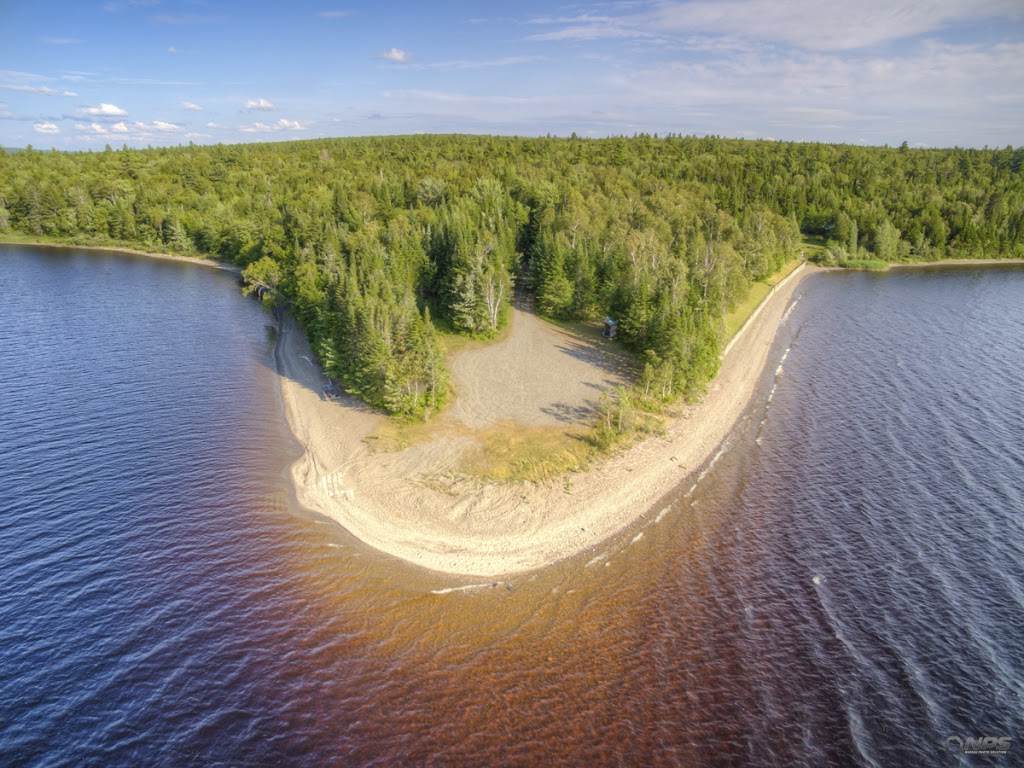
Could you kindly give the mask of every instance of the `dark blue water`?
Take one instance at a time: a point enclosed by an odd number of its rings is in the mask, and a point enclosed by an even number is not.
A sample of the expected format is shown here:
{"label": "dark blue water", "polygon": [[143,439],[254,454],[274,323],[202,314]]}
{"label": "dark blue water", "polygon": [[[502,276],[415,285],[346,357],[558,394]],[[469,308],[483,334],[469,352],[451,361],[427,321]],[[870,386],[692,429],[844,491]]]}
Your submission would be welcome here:
{"label": "dark blue water", "polygon": [[[759,395],[719,461],[691,495],[682,491],[607,545],[567,563],[511,579],[507,589],[432,593],[467,581],[421,571],[367,549],[333,524],[294,506],[286,472],[297,451],[285,426],[272,360],[274,333],[256,303],[242,299],[234,275],[197,266],[105,254],[2,246],[0,257],[0,625],[0,766],[357,765],[1017,765],[1024,760],[1024,516],[1024,270],[1007,268],[820,275],[807,280],[779,335]],[[970,758],[948,751],[945,739],[1012,736],[1009,755]]]}
{"label": "dark blue water", "polygon": [[[954,756],[934,751],[947,737],[1010,736],[1015,740],[1010,757],[976,758],[1024,764],[1024,500],[1024,401],[1020,396],[1024,365],[1024,269],[933,268],[878,275],[853,273],[818,277],[794,310],[786,333],[792,339],[752,456],[737,458],[735,502],[743,521],[743,548],[761,552],[766,573],[784,575],[799,594],[762,613],[756,596],[781,592],[780,576],[741,580],[754,616],[778,631],[794,620],[802,627],[809,674],[803,686],[834,690],[851,756],[864,765],[950,764]],[[781,705],[774,716],[780,726],[794,718],[783,681],[768,699]]]}
{"label": "dark blue water", "polygon": [[[230,682],[246,674],[246,655],[226,638],[243,636],[264,575],[280,559],[279,547],[261,520],[287,507],[288,486],[280,471],[287,458],[273,407],[276,383],[265,363],[273,339],[257,305],[242,301],[234,275],[191,265],[108,254],[0,247],[0,272],[4,288],[0,314],[0,744],[0,765],[129,765],[181,763],[189,754],[189,741],[215,746],[218,734],[233,739],[230,723],[244,717],[255,734],[261,729],[252,697]],[[236,742],[224,754],[246,755]]]}

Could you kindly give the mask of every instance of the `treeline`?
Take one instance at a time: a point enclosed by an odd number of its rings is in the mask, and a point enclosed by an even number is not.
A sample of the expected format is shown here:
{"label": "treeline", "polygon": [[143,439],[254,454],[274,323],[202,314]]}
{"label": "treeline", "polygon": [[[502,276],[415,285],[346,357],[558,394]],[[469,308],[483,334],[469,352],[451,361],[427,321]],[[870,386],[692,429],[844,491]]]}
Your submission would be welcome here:
{"label": "treeline", "polygon": [[840,261],[870,254],[885,260],[1023,256],[1024,192],[1021,185],[1022,150],[917,150],[644,136],[601,140],[420,136],[74,153],[28,151],[0,156],[0,231],[86,242],[107,242],[220,258],[244,267],[249,284],[267,301],[287,304],[302,324],[328,373],[372,404],[394,413],[427,416],[444,403],[449,383],[436,329],[487,337],[503,327],[516,290],[532,290],[538,312],[554,318],[593,320],[608,315],[620,320],[621,339],[644,358],[646,391],[666,400],[698,390],[716,373],[723,314],[745,295],[751,281],[769,275],[800,250],[800,232],[830,241],[823,258]]}

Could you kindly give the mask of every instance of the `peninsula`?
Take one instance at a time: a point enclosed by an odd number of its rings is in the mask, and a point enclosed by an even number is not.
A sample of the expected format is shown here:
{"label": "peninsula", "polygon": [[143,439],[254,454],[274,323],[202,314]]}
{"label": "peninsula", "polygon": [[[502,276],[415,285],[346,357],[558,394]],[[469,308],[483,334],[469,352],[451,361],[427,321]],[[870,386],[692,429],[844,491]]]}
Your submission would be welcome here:
{"label": "peninsula", "polygon": [[[535,482],[486,483],[452,471],[477,450],[484,428],[508,416],[508,397],[473,398],[479,407],[469,410],[458,395],[435,439],[393,452],[374,452],[366,442],[385,420],[352,398],[326,399],[322,394],[326,379],[313,361],[305,337],[290,318],[282,326],[277,357],[288,421],[305,452],[291,469],[299,501],[333,519],[370,546],[433,570],[490,577],[533,569],[587,551],[646,514],[657,514],[656,502],[710,462],[754,394],[778,326],[809,267],[799,267],[775,287],[735,337],[706,395],[671,421],[663,435],[651,437],[577,474]],[[550,412],[574,408],[584,415],[594,408],[586,398],[566,403],[574,384],[587,376],[612,377],[600,348],[518,308],[512,314],[510,335],[460,367],[458,357],[475,357],[465,351],[455,358],[455,388],[496,369],[508,388],[528,391],[515,415],[522,429],[547,423]],[[539,357],[553,356],[546,366],[523,366],[523,347]]]}
{"label": "peninsula", "polygon": [[[752,393],[785,305],[810,267],[803,267],[757,308],[774,278],[799,256],[822,266],[879,269],[898,263],[1022,258],[1022,149],[922,149],[641,135],[601,139],[422,135],[73,153],[36,151],[0,152],[0,237],[213,258],[241,271],[244,291],[285,317],[277,356],[290,423],[306,450],[294,473],[298,496],[374,546],[436,570],[489,575],[527,569],[585,550],[651,509],[660,497],[710,461]],[[586,332],[604,321],[616,339],[604,342]],[[682,413],[660,427],[664,413]]]}

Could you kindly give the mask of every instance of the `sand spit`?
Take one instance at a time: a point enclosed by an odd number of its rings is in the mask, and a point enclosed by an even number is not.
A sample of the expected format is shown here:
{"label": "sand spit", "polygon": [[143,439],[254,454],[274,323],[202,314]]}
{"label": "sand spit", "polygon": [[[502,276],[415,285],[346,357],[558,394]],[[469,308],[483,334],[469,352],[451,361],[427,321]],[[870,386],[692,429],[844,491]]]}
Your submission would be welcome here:
{"label": "sand spit", "polygon": [[[811,268],[801,267],[779,284],[735,340],[705,398],[672,422],[664,436],[651,438],[596,465],[586,473],[573,474],[568,488],[563,477],[543,483],[488,483],[451,474],[462,452],[473,445],[472,431],[462,431],[393,453],[372,453],[363,440],[378,428],[383,418],[352,399],[330,402],[322,398],[323,374],[314,363],[300,329],[289,318],[283,325],[276,357],[288,420],[305,453],[291,468],[299,502],[331,518],[372,547],[436,571],[490,577],[533,569],[590,549],[645,514],[663,496],[704,465],[713,456],[749,402],[766,361],[769,348],[794,290]],[[460,411],[456,402],[447,417]]]}

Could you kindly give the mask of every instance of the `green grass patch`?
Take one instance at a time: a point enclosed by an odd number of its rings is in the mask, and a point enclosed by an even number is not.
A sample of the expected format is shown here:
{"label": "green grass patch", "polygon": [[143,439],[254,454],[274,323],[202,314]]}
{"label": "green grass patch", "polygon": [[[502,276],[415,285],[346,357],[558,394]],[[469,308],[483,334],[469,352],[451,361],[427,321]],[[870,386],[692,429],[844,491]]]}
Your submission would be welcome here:
{"label": "green grass patch", "polygon": [[825,237],[816,235],[803,235],[801,242],[801,246],[804,253],[804,257],[809,260],[814,256],[824,251],[827,245],[827,240]]}
{"label": "green grass patch", "polygon": [[888,271],[891,266],[889,262],[875,259],[851,259],[840,262],[840,266],[847,269],[865,271]]}
{"label": "green grass patch", "polygon": [[513,422],[501,422],[477,433],[479,448],[464,459],[462,469],[465,473],[496,481],[529,481],[538,482],[563,473],[581,470],[588,464],[595,451],[588,439],[590,430],[569,428],[528,426]]}
{"label": "green grass patch", "polygon": [[140,253],[158,256],[172,256],[205,260],[216,263],[219,258],[200,252],[192,252],[184,253],[176,251],[169,245],[161,243],[155,244],[118,240],[103,236],[82,234],[71,236],[41,234],[41,235],[10,231],[0,233],[0,242],[12,244],[45,245],[72,247],[110,249],[123,251],[129,253]]}
{"label": "green grass patch", "polygon": [[511,323],[506,323],[495,335],[488,337],[473,336],[446,328],[442,329],[439,325],[435,324],[438,341],[445,355],[449,358],[454,355],[464,351],[483,348],[502,341],[509,335]]}
{"label": "green grass patch", "polygon": [[5,243],[16,244],[66,244],[55,237],[44,235],[29,235],[13,231],[0,232],[0,241]]}
{"label": "green grass patch", "polygon": [[384,421],[378,429],[363,440],[374,453],[386,453],[402,451],[414,445],[446,437],[458,437],[471,434],[471,430],[463,425],[446,420],[434,419],[427,422],[390,417]]}
{"label": "green grass patch", "polygon": [[[83,235],[69,236],[42,234],[29,234],[21,232],[9,231],[0,234],[0,240],[11,243],[26,244],[78,246],[85,248],[93,247],[116,248],[122,248],[126,250],[143,251],[150,253],[157,253],[155,248],[141,243],[130,241],[121,241],[98,235]],[[172,253],[169,247],[161,245],[159,253]],[[202,254],[189,254],[197,257]]]}
{"label": "green grass patch", "polygon": [[390,418],[364,440],[373,452],[400,452],[413,446],[441,439],[473,438],[477,444],[466,452],[456,470],[462,473],[494,481],[527,481],[538,482],[560,474],[582,470],[598,452],[591,438],[593,430],[585,427],[574,428],[529,426],[512,421],[504,421],[480,430],[474,430],[454,421],[406,422]]}
{"label": "green grass patch", "polygon": [[767,296],[773,287],[794,271],[804,261],[798,258],[789,261],[777,272],[761,281],[753,282],[746,298],[724,317],[725,328],[724,337],[725,341],[732,339],[746,320],[750,317],[759,305]]}
{"label": "green grass patch", "polygon": [[725,325],[725,340],[727,341],[733,338],[740,328],[769,293],[772,288],[767,283],[759,281],[752,284],[747,296],[744,301],[737,305],[733,311],[726,314],[724,319]]}

